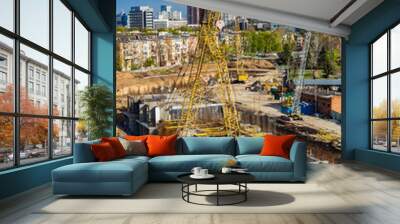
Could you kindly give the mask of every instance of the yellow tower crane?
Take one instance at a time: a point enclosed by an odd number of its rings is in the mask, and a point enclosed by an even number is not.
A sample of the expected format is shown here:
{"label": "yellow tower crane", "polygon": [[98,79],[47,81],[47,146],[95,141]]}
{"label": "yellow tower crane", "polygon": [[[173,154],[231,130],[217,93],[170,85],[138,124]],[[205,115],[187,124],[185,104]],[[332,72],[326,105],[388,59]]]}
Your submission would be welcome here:
{"label": "yellow tower crane", "polygon": [[235,49],[236,65],[236,82],[241,83],[245,83],[248,79],[249,78],[248,74],[244,71],[243,66],[243,61],[239,58],[243,55],[243,51],[241,37],[239,22],[239,17],[236,17],[235,20],[234,42]]}
{"label": "yellow tower crane", "polygon": [[[205,135],[215,135],[236,136],[240,134],[240,127],[239,116],[236,107],[234,93],[231,84],[225,52],[218,42],[218,36],[222,26],[220,18],[220,13],[208,11],[206,18],[201,27],[198,36],[198,42],[196,48],[194,57],[191,62],[189,70],[189,87],[184,93],[184,98],[181,110],[181,118],[178,123],[178,131],[180,135],[185,136],[195,135],[199,132]],[[213,88],[216,92],[218,103],[221,104],[223,120],[220,127],[213,126],[209,126],[200,120],[198,116],[201,105],[208,100],[205,96],[210,89],[207,82],[203,76],[203,66],[205,62],[214,62],[216,66],[216,79],[217,85]],[[199,127],[204,129],[199,131]]]}

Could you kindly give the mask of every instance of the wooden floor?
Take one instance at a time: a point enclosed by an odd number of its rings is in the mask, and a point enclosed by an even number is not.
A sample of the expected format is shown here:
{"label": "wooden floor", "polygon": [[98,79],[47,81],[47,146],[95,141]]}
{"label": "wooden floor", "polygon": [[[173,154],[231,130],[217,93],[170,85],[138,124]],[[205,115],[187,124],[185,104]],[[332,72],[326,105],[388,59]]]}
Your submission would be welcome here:
{"label": "wooden floor", "polygon": [[330,191],[338,195],[346,201],[363,201],[367,206],[363,208],[361,213],[353,214],[150,214],[38,214],[33,212],[38,208],[55,199],[48,185],[0,202],[0,223],[7,223],[48,224],[53,223],[116,224],[182,224],[216,224],[223,223],[234,224],[287,223],[291,224],[300,223],[306,224],[321,223],[359,223],[400,224],[400,175],[354,163],[347,163],[338,165],[316,164],[310,165],[308,182],[316,183],[323,186]]}

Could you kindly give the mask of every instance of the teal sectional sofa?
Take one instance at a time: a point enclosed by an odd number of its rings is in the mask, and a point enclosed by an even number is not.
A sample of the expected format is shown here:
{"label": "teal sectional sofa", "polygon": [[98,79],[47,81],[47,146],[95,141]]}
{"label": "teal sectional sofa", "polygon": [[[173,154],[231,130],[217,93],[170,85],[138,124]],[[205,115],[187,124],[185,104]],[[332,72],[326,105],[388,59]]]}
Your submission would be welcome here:
{"label": "teal sectional sofa", "polygon": [[306,178],[306,143],[296,141],[292,146],[289,159],[272,156],[258,156],[263,145],[263,137],[185,137],[177,139],[177,155],[152,157],[140,156],[128,156],[121,159],[105,162],[96,162],[90,148],[90,144],[99,143],[95,141],[75,144],[74,163],[53,170],[52,175],[53,194],[82,195],[132,195],[142,186],[149,181],[156,182],[175,181],[178,175],[190,172],[193,167],[199,166],[208,169],[212,172],[219,172],[222,167],[226,165],[229,160],[236,160],[241,167],[246,169],[256,177],[256,181],[263,182],[304,182]]}

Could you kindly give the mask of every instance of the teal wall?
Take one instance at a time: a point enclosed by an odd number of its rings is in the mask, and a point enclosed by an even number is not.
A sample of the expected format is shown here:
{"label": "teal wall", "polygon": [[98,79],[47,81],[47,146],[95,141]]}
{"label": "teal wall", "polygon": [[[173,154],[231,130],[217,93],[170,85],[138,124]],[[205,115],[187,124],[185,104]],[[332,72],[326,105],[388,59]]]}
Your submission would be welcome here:
{"label": "teal wall", "polygon": [[[66,0],[71,6],[80,16],[92,31],[92,36],[91,40],[92,46],[92,63],[91,67],[92,71],[92,82],[105,84],[113,91],[115,103],[115,64],[114,59],[115,51],[114,47],[115,35],[115,0]],[[56,168],[62,166],[72,163],[72,157],[40,163],[0,172],[0,199],[22,192],[47,183],[51,181],[51,171]],[[115,125],[110,127],[110,132],[115,132]],[[115,115],[112,120],[115,121]]]}
{"label": "teal wall", "polygon": [[113,124],[109,130],[111,135],[115,135],[115,117],[116,113],[115,108],[115,97],[116,93],[115,80],[115,66],[114,45],[115,37],[114,33],[92,33],[92,62],[93,64],[92,69],[93,75],[92,79],[92,83],[96,83],[101,84],[108,86],[113,93],[114,102]]}
{"label": "teal wall", "polygon": [[343,159],[351,160],[355,160],[382,167],[388,169],[399,170],[400,162],[399,157],[397,156],[370,150],[370,140],[369,107],[370,103],[369,92],[369,44],[376,38],[390,27],[400,21],[400,0],[386,0],[381,4],[369,13],[352,26],[351,34],[347,40],[343,39],[343,85],[344,89],[343,100],[342,153]]}
{"label": "teal wall", "polygon": [[0,199],[22,192],[41,185],[48,183],[51,179],[51,171],[56,168],[62,166],[67,165],[72,163],[72,157],[57,160],[49,161],[43,163],[26,166],[10,170],[4,171],[0,173]]}

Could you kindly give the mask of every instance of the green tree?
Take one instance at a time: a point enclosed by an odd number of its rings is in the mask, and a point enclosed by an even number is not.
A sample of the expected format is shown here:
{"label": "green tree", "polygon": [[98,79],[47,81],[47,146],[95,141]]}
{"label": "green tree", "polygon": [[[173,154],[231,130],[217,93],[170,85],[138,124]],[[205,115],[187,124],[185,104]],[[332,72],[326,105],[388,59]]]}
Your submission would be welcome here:
{"label": "green tree", "polygon": [[328,78],[337,74],[339,70],[338,61],[339,60],[340,62],[340,55],[338,51],[333,49],[328,49],[324,46],[321,51],[319,57],[318,64],[322,67],[323,73],[322,77],[324,78]]}
{"label": "green tree", "polygon": [[121,26],[117,26],[116,29],[116,31],[122,33],[127,31],[128,29],[128,28]]}
{"label": "green tree", "polygon": [[101,137],[110,136],[110,134],[107,130],[112,126],[113,105],[114,103],[113,99],[113,95],[109,88],[103,85],[97,84],[90,87],[86,87],[85,90],[80,93],[80,107],[83,108],[82,119],[84,120],[89,132],[89,139],[97,139]]}
{"label": "green tree", "polygon": [[146,67],[150,67],[156,64],[155,63],[155,62],[153,58],[150,57],[146,59],[143,66]]}
{"label": "green tree", "polygon": [[295,47],[295,46],[294,42],[290,39],[284,42],[282,49],[282,56],[281,56],[283,61],[285,65],[289,65],[289,64],[292,59],[292,53]]}

